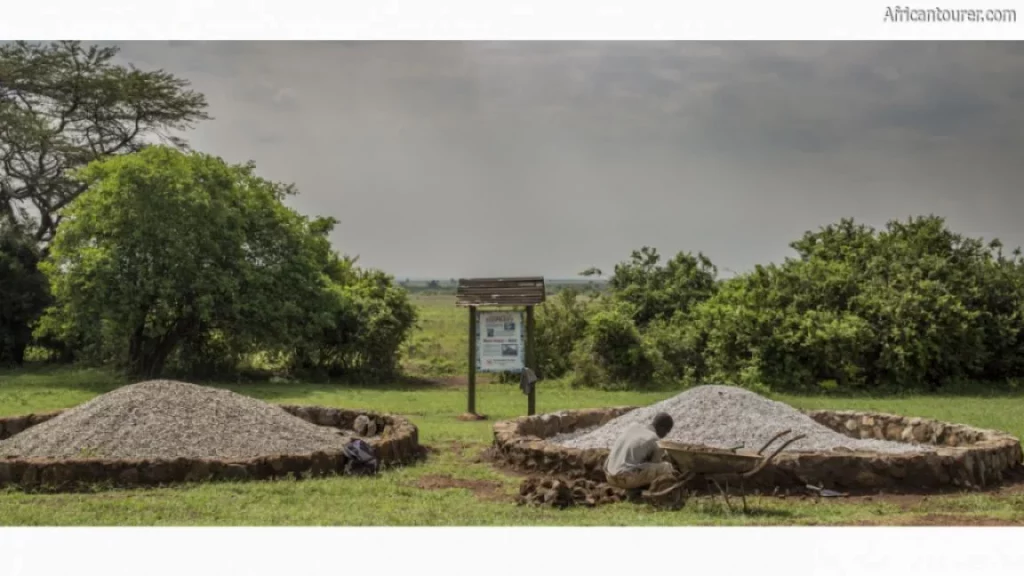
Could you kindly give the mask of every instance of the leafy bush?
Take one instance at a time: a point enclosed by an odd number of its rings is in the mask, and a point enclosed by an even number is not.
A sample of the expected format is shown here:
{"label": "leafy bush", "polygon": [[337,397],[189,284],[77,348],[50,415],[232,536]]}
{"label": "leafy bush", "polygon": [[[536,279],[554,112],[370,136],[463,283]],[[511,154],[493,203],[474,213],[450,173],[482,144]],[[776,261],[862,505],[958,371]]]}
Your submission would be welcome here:
{"label": "leafy bush", "polygon": [[923,217],[890,223],[880,232],[847,220],[807,234],[792,245],[798,255],[779,265],[765,266],[725,283],[714,297],[700,306],[695,317],[707,337],[705,359],[713,377],[734,378],[754,373],[773,389],[809,389],[830,381],[829,387],[848,388],[866,387],[935,388],[966,379],[1004,379],[1021,375],[1024,334],[1024,268],[1018,254],[1004,256],[998,243],[987,244],[950,232],[940,217]]}
{"label": "leafy bush", "polygon": [[[580,303],[575,294],[567,295],[549,310],[545,304],[544,330],[537,348],[543,351],[542,364],[559,375],[571,366],[575,373],[573,380],[574,385],[604,388],[647,388],[695,381],[703,377],[705,369],[701,354],[704,337],[692,329],[687,320],[695,307],[713,295],[717,288],[715,267],[706,256],[682,252],[662,265],[661,257],[654,248],[645,247],[632,253],[631,259],[616,266],[606,294],[595,295],[588,306]],[[587,274],[600,275],[600,271],[593,269]]]}
{"label": "leafy bush", "polygon": [[597,309],[590,318],[582,340],[575,347],[571,358],[574,370],[573,385],[606,389],[643,388],[652,385],[658,359],[652,356],[650,348],[645,345],[640,331],[633,321],[634,311],[627,305],[617,303]]}
{"label": "leafy bush", "polygon": [[646,247],[633,252],[629,261],[618,264],[609,282],[609,287],[613,299],[628,304],[633,311],[633,319],[638,326],[643,327],[656,320],[670,320],[678,314],[687,314],[696,305],[710,297],[715,292],[717,271],[709,259],[702,254],[695,255],[681,252],[663,265],[659,265],[661,257],[655,248]]}
{"label": "leafy bush", "polygon": [[630,261],[617,265],[606,300],[590,307],[592,314],[569,315],[571,301],[559,302],[545,313],[545,360],[550,366],[570,348],[575,384],[608,388],[684,385],[706,381],[726,381],[761,390],[934,389],[967,381],[1002,383],[1024,375],[1024,263],[1018,250],[1007,256],[998,241],[987,243],[951,232],[941,218],[930,216],[891,222],[878,231],[848,219],[809,233],[791,244],[797,256],[724,281],[715,281],[715,267],[702,255],[681,254],[661,267],[657,251],[647,247],[633,253]]}
{"label": "leafy bush", "polygon": [[588,305],[581,297],[581,293],[570,287],[558,292],[555,297],[536,309],[535,318],[535,333],[536,359],[539,377],[551,379],[564,377],[572,368],[571,356],[578,341],[582,339],[587,328]]}
{"label": "leafy bush", "polygon": [[330,288],[331,300],[328,322],[318,333],[301,343],[295,354],[297,368],[323,371],[332,376],[359,373],[380,377],[393,375],[398,372],[399,349],[409,336],[416,322],[416,311],[404,289],[394,283],[393,278],[379,271],[352,268],[347,277],[334,282]]}
{"label": "leafy bush", "polygon": [[708,374],[703,355],[706,344],[706,335],[698,329],[687,317],[679,316],[670,321],[658,321],[651,324],[643,331],[642,337],[644,346],[655,365],[652,382],[655,386],[692,385],[704,381]]}

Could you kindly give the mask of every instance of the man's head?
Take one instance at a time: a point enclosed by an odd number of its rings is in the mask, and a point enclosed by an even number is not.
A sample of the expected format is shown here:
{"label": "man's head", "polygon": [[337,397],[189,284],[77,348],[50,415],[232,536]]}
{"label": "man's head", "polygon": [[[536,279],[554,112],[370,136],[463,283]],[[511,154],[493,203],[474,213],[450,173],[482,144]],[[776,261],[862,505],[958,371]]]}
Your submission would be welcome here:
{"label": "man's head", "polygon": [[654,418],[652,424],[655,432],[659,438],[664,438],[672,429],[674,425],[674,422],[671,416],[666,413],[658,413]]}

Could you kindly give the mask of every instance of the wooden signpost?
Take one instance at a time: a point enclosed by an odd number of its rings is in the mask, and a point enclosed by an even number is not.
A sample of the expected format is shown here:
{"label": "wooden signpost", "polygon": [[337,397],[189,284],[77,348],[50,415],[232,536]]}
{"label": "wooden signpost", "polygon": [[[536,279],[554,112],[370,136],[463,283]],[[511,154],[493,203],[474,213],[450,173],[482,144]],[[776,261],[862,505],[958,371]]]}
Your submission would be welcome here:
{"label": "wooden signpost", "polygon": [[476,376],[478,372],[507,372],[520,374],[528,391],[528,415],[534,415],[536,407],[535,373],[536,367],[534,336],[534,306],[542,304],[547,296],[543,277],[520,277],[516,278],[494,278],[460,279],[458,283],[456,305],[469,309],[469,356],[467,417],[474,419],[483,419],[477,412],[476,399]]}

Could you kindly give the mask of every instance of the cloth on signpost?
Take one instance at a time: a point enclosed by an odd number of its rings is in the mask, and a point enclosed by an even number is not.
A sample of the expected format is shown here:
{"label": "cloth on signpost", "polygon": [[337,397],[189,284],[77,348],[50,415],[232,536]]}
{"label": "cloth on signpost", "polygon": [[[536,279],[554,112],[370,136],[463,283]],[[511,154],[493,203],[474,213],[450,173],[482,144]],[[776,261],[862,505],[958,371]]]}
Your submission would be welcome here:
{"label": "cloth on signpost", "polygon": [[533,390],[538,378],[530,368],[523,368],[520,379],[520,388],[525,395],[529,395]]}

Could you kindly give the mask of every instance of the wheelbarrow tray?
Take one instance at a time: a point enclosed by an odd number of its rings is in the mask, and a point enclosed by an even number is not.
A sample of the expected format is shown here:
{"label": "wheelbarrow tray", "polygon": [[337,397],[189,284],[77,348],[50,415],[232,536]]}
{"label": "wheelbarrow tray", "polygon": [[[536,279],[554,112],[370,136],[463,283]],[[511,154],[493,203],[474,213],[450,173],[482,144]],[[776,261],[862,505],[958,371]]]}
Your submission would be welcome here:
{"label": "wheelbarrow tray", "polygon": [[686,444],[662,440],[658,442],[658,446],[672,459],[680,470],[688,471],[698,475],[743,474],[755,469],[764,457],[754,452],[742,450],[733,451],[700,445]]}

